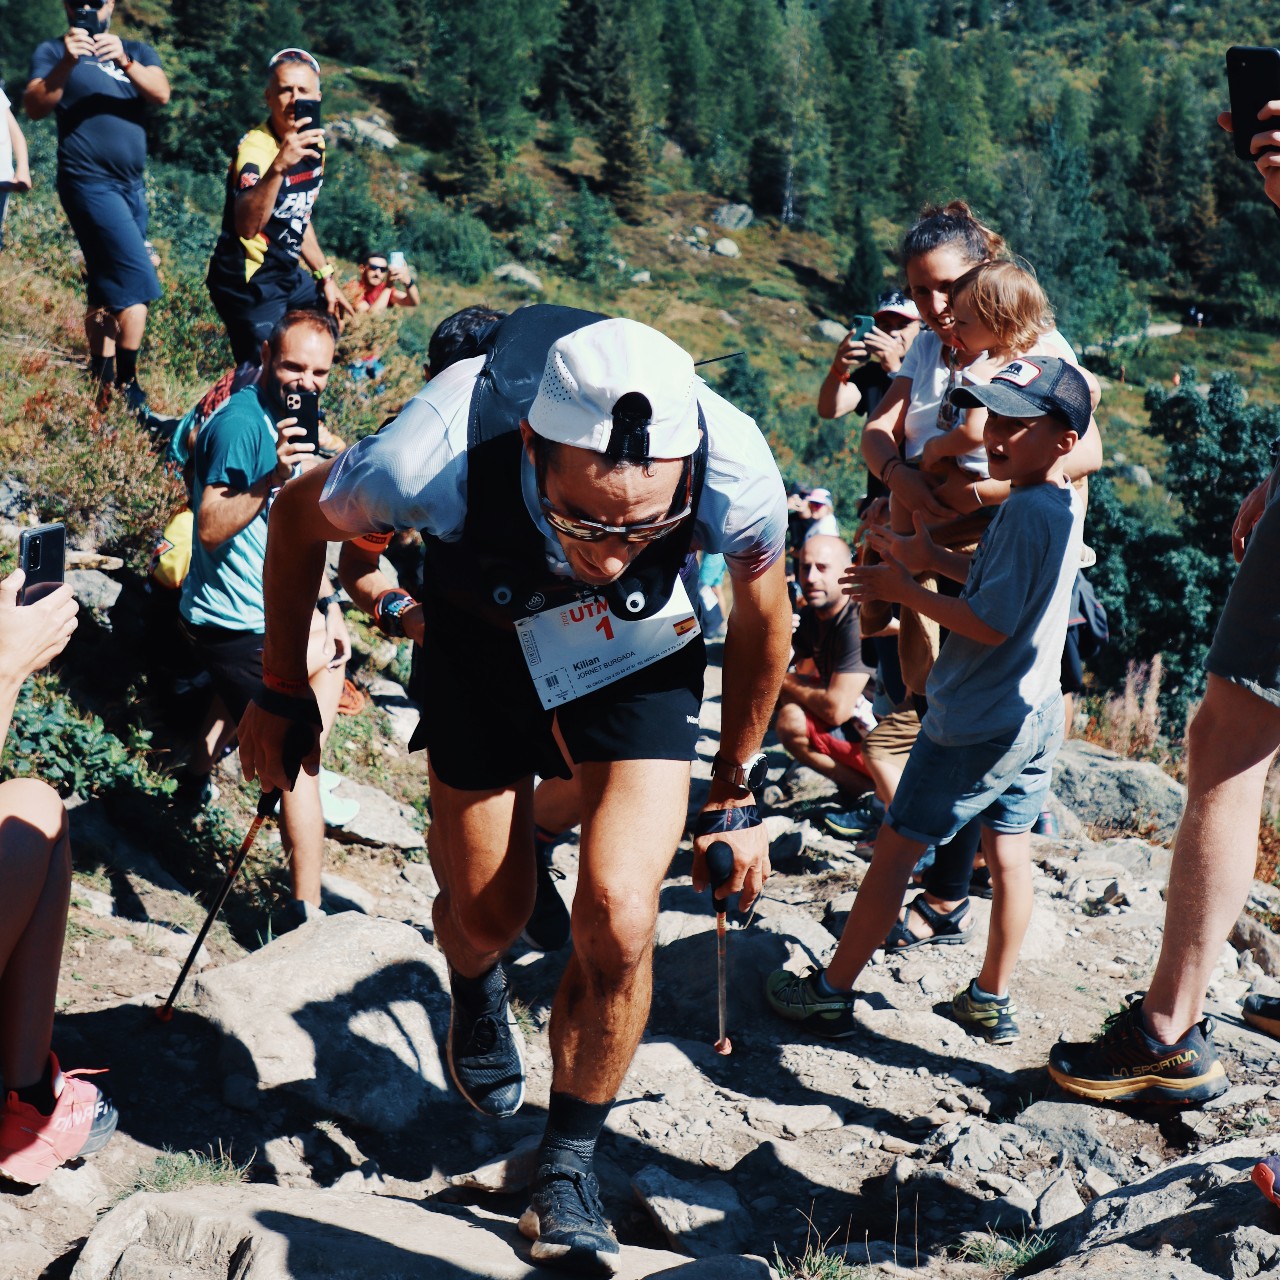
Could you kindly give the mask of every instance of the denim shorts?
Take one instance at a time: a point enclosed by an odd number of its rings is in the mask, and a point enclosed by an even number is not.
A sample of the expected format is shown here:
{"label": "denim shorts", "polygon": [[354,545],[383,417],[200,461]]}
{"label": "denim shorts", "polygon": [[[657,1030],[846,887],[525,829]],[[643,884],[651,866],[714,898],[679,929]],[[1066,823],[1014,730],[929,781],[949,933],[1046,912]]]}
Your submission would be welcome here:
{"label": "denim shorts", "polygon": [[59,178],[57,191],[85,259],[88,305],[118,312],[134,305],[153,302],[161,296],[159,280],[145,242],[149,216],[142,182],[135,184],[87,181]]}
{"label": "denim shorts", "polygon": [[912,750],[885,821],[901,836],[925,845],[943,843],[975,817],[981,817],[982,825],[999,834],[1019,834],[1030,830],[1044,807],[1050,791],[1053,762],[1063,739],[1064,716],[1062,699],[1059,695],[1026,718],[1016,730],[981,743],[944,746],[936,743],[922,730]]}

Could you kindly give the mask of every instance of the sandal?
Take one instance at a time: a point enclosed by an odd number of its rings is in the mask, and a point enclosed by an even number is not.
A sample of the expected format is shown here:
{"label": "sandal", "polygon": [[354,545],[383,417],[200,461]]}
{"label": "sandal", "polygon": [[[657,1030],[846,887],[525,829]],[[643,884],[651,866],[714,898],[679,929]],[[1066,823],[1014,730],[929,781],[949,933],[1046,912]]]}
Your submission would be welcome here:
{"label": "sandal", "polygon": [[[967,898],[951,911],[943,913],[930,906],[921,892],[908,905],[906,920],[897,920],[884,942],[885,953],[900,953],[922,945],[932,944],[947,945],[963,944],[969,940],[972,930],[961,927],[969,910],[969,902]],[[911,931],[909,924],[911,911],[916,912],[933,930],[932,935],[921,937]]]}
{"label": "sandal", "polygon": [[973,869],[969,885],[969,895],[991,900],[993,893],[989,867],[983,866]]}

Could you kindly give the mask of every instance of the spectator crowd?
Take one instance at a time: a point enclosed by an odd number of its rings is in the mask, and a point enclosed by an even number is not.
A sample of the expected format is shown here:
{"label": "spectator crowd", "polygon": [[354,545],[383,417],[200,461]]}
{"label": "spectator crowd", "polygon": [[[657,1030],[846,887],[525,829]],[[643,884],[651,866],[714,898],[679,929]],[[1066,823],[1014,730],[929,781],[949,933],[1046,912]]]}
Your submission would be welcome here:
{"label": "spectator crowd", "polygon": [[[769,731],[795,764],[825,776],[850,807],[827,818],[832,833],[863,845],[871,860],[836,950],[825,965],[770,974],[762,997],[793,1032],[855,1037],[858,977],[875,952],[954,944],[972,936],[971,894],[993,899],[983,965],[949,1003],[953,1018],[994,1045],[1018,1040],[1017,961],[1032,907],[1030,834],[1049,821],[1051,771],[1082,682],[1080,632],[1088,617],[1084,522],[1089,477],[1102,465],[1098,383],[1060,332],[1036,277],[962,200],[923,209],[901,244],[904,278],[839,345],[816,397],[819,417],[857,416],[868,489],[857,513],[838,512],[828,487],[787,491],[760,426],[699,378],[687,351],[648,324],[548,304],[506,314],[474,304],[442,320],[430,341],[423,388],[381,429],[347,448],[320,408],[347,321],[422,304],[418,281],[402,253],[372,245],[344,290],[311,225],[326,166],[320,64],[306,49],[283,48],[266,63],[265,117],[241,138],[228,164],[222,222],[206,278],[232,357],[224,377],[166,430],[165,453],[186,478],[190,512],[172,523],[157,577],[174,590],[174,622],[212,696],[180,777],[181,804],[210,804],[215,762],[236,741],[246,779],[279,791],[292,898],[276,933],[319,918],[325,828],[340,824],[320,761],[343,696],[349,647],[343,604],[414,648],[411,694],[422,716],[411,747],[427,752],[436,941],[448,959],[452,1013],[445,1059],[456,1089],[483,1116],[510,1117],[524,1103],[525,1058],[504,959],[517,940],[568,954],[550,1022],[552,1089],[524,1231],[543,1265],[611,1275],[619,1247],[602,1205],[592,1157],[648,1019],[660,886],[683,833],[692,836],[694,887],[706,888],[711,844],[728,844],[733,868],[717,892],[749,909],[771,875],[762,801]],[[1163,947],[1149,988],[1091,1041],[1055,1045],[1047,1069],[1062,1088],[1091,1100],[1205,1103],[1228,1087],[1202,1007],[1210,973],[1251,881],[1263,784],[1280,741],[1280,601],[1271,567],[1280,532],[1275,476],[1244,499],[1232,539],[1240,566],[1211,649],[1207,695],[1190,729],[1189,795],[1173,858]],[[171,92],[156,50],[113,33],[113,0],[67,9],[68,32],[35,48],[23,101],[28,117],[58,120],[57,194],[85,261],[88,368],[98,399],[116,395],[154,424],[138,374],[149,309],[161,290],[147,235],[145,115]],[[0,1175],[29,1186],[108,1142],[118,1119],[102,1088],[58,1063],[51,1036],[72,865],[65,808],[50,787],[24,779],[0,785],[0,1076]],[[0,583],[0,739],[23,681],[62,652],[77,624],[66,586],[24,605],[21,570]],[[688,815],[708,643],[724,637],[720,740],[705,803]],[[0,200],[32,185],[24,138],[0,92]],[[579,827],[577,893],[565,903],[549,851]],[[1280,208],[1280,160],[1259,153],[1268,196]],[[1280,1010],[1263,1004],[1251,1013],[1274,1030]]]}

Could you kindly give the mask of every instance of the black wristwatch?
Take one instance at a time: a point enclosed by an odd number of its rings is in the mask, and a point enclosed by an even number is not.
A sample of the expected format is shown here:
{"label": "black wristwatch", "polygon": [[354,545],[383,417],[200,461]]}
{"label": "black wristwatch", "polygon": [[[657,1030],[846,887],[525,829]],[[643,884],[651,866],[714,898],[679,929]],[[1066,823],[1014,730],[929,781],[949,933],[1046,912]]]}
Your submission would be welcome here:
{"label": "black wristwatch", "polygon": [[742,764],[728,760],[718,754],[714,758],[712,764],[712,778],[731,789],[737,796],[744,796],[757,790],[765,781],[768,768],[768,757],[762,752],[758,752]]}
{"label": "black wristwatch", "polygon": [[318,613],[322,616],[326,616],[329,608],[333,605],[341,603],[341,596],[335,592],[318,599],[315,606]]}

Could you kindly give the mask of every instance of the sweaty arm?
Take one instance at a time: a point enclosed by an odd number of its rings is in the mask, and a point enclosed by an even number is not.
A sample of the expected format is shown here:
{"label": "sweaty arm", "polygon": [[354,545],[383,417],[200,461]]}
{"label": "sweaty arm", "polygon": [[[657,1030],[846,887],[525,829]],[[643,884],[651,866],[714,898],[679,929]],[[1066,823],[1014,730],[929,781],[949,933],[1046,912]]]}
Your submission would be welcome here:
{"label": "sweaty arm", "polygon": [[[379,534],[365,537],[358,537],[344,543],[340,549],[338,569],[339,580],[350,596],[354,604],[371,618],[375,616],[376,601],[384,592],[394,589],[394,585],[379,566],[381,548],[376,543],[385,543],[386,539]],[[422,644],[424,635],[424,621],[422,604],[416,602],[404,609],[399,618],[401,628],[406,636],[418,644]]]}

